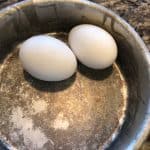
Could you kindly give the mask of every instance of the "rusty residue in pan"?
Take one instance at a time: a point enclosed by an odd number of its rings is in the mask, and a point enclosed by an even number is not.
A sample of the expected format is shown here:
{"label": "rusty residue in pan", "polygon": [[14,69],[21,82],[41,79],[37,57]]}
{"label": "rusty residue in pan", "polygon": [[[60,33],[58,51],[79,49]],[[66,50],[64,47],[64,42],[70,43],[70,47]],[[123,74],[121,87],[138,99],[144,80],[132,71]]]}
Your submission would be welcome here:
{"label": "rusty residue in pan", "polygon": [[[20,150],[24,149],[49,150],[47,149],[54,150],[52,149],[63,150],[77,149],[86,150],[95,150],[99,148],[103,148],[107,145],[106,142],[113,140],[117,134],[124,120],[127,101],[127,88],[126,83],[117,65],[115,64],[111,67],[105,70],[97,71],[87,68],[81,64],[79,65],[77,73],[67,80],[59,82],[45,82],[37,80],[32,77],[26,72],[23,70],[18,57],[18,50],[16,46],[14,51],[6,58],[1,68],[0,95],[1,99],[0,104],[0,124],[1,134],[6,137],[9,142],[15,147]],[[63,36],[58,34],[57,37],[66,37],[66,35]]]}

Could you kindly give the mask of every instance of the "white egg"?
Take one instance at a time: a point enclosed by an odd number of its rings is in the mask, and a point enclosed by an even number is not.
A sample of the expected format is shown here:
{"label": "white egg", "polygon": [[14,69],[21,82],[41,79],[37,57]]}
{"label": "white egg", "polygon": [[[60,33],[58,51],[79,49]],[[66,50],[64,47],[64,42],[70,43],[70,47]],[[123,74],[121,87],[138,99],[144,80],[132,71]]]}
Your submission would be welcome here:
{"label": "white egg", "polygon": [[58,81],[66,79],[73,75],[75,72],[77,67],[77,63],[76,59],[74,55],[68,46],[63,42],[55,38],[48,36],[42,35],[38,35],[40,36],[34,36],[25,41],[21,46],[19,54],[20,59],[24,69],[34,77],[41,80],[48,81]]}
{"label": "white egg", "polygon": [[94,69],[103,69],[108,67],[112,65],[115,60],[117,56],[117,46],[115,41],[111,35],[103,29],[94,25],[86,24],[82,24],[84,25],[80,25],[76,26],[70,31],[69,36],[69,44],[72,50],[77,57],[81,62],[82,63],[87,66]]}

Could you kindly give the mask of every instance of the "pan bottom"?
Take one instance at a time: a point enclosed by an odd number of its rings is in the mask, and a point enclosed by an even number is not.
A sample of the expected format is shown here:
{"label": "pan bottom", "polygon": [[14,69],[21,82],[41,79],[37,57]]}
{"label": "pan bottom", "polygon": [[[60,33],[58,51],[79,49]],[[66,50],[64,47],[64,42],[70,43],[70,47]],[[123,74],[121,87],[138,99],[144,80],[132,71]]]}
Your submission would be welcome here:
{"label": "pan bottom", "polygon": [[[67,80],[59,82],[46,82],[35,79],[22,69],[18,56],[18,48],[17,45],[5,60],[1,66],[0,71],[0,133],[3,138],[4,136],[4,141],[10,145],[20,150],[36,149],[37,150],[71,150],[69,149],[76,150],[78,149],[83,150],[95,150],[99,148],[102,149],[106,148],[116,137],[125,118],[125,113],[127,105],[127,86],[124,78],[117,64],[115,64],[110,68],[103,70],[93,70],[86,67],[79,63],[77,73]],[[52,35],[65,41],[67,38],[67,34],[59,33],[52,33]]]}

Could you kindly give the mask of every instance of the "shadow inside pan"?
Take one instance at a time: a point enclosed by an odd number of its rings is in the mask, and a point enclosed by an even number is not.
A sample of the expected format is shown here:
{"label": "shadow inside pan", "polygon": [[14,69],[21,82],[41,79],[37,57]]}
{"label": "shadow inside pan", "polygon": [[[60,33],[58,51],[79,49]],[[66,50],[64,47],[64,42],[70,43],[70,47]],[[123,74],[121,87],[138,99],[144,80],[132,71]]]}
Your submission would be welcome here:
{"label": "shadow inside pan", "polygon": [[57,92],[62,91],[70,87],[74,82],[76,78],[76,74],[72,75],[69,79],[61,81],[49,82],[43,81],[36,79],[29,74],[29,73],[24,70],[23,72],[25,80],[28,81],[29,84],[38,90],[48,92]]}

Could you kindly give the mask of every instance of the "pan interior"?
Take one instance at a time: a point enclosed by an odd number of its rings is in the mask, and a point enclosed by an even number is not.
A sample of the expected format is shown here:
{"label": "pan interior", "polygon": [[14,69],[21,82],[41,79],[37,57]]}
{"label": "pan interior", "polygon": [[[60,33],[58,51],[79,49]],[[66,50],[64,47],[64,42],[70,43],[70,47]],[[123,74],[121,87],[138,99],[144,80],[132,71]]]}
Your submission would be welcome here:
{"label": "pan interior", "polygon": [[[18,149],[43,150],[53,149],[62,150],[78,149],[85,150],[95,150],[99,148],[105,148],[117,135],[125,117],[125,112],[127,104],[127,86],[124,78],[117,64],[115,64],[110,68],[103,70],[93,70],[86,67],[79,63],[77,73],[67,80],[59,82],[45,82],[37,80],[24,71],[21,65],[18,57],[19,43],[18,43],[6,58],[0,68],[0,122],[1,136],[5,137],[6,141]],[[49,34],[67,42],[67,33],[57,32],[59,33],[49,33]]]}

